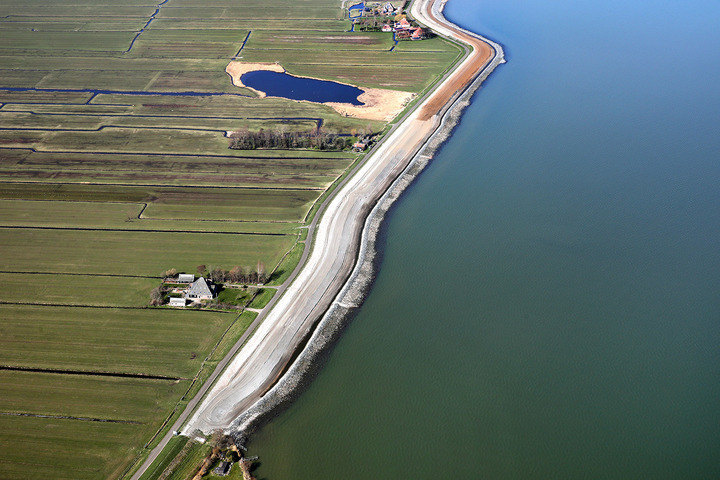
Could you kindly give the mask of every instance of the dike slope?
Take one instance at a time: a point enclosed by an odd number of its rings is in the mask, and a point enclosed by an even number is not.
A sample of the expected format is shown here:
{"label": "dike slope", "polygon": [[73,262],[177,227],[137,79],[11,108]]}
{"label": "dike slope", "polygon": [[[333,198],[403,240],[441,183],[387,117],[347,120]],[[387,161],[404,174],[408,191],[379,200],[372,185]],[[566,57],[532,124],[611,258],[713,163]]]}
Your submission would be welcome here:
{"label": "dike slope", "polygon": [[[182,431],[187,436],[198,430],[207,433],[220,429],[244,437],[255,426],[290,398],[316,356],[335,336],[350,310],[360,305],[364,292],[372,277],[375,236],[382,217],[392,203],[427,162],[432,151],[446,138],[472,93],[497,65],[504,62],[502,49],[499,45],[459,28],[444,19],[440,11],[445,3],[432,0],[416,0],[411,11],[415,18],[439,33],[454,38],[473,49],[465,58],[386,138],[325,205],[313,234],[312,249],[299,273],[250,339],[229,364]],[[288,369],[297,351],[312,333],[303,350]]]}

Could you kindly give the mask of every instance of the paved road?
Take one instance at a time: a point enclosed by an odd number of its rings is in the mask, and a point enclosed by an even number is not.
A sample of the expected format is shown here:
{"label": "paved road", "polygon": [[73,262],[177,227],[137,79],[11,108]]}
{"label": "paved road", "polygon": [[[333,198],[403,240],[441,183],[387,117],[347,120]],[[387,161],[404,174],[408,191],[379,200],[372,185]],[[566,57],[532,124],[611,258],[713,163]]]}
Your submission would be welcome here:
{"label": "paved road", "polygon": [[[182,433],[190,435],[198,429],[206,433],[229,427],[232,422],[255,403],[276,382],[299,347],[345,283],[355,263],[360,238],[365,219],[377,201],[403,170],[440,123],[438,113],[487,66],[493,56],[493,49],[485,42],[457,28],[438,14],[437,0],[415,0],[412,13],[418,20],[442,34],[454,37],[473,47],[472,53],[404,120],[366,160],[327,203],[321,217],[316,217],[310,228],[309,242],[314,240],[313,249],[303,254],[304,265],[289,285],[283,285],[269,306],[262,313],[246,333],[255,332],[241,350],[238,342],[197,396],[193,399],[172,428],[179,428],[221,370],[216,382],[183,429]],[[167,434],[132,479],[136,480],[157,456],[171,437]]]}

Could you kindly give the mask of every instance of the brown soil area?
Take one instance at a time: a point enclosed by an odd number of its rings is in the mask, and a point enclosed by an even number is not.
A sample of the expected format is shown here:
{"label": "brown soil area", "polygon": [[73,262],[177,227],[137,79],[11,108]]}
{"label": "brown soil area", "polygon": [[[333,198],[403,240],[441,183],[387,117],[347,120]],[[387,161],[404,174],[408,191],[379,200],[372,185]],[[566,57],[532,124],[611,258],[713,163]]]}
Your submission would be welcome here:
{"label": "brown soil area", "polygon": [[[456,38],[462,42],[470,43],[474,49],[469,57],[470,61],[464,63],[455,73],[452,80],[444,82],[435,92],[419,113],[419,120],[427,120],[441,111],[445,106],[449,104],[451,98],[457,93],[463,91],[466,87],[493,57],[493,51],[489,44],[473,36],[471,36],[459,30],[455,30]],[[426,8],[428,17],[434,17],[431,10],[432,2],[429,2]]]}

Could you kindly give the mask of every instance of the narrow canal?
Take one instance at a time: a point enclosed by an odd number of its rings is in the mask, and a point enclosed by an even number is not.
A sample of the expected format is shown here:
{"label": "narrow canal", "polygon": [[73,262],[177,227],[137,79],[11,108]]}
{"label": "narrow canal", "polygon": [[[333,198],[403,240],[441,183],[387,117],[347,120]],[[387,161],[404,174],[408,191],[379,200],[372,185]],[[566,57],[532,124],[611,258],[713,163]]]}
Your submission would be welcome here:
{"label": "narrow canal", "polygon": [[381,269],[373,290],[316,379],[294,405],[258,433],[249,448],[262,462],[255,476],[272,480],[484,478],[720,478],[720,134],[719,46],[720,2],[705,0],[689,2],[635,1],[449,0],[447,17],[506,45],[509,63],[499,68],[475,98],[453,136],[424,173],[395,206],[383,229]]}

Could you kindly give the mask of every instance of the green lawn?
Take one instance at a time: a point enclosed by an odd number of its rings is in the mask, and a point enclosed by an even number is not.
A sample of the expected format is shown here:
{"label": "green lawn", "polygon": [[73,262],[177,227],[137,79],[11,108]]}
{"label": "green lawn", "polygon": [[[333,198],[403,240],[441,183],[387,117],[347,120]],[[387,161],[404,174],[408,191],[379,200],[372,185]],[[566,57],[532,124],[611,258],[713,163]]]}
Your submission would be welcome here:
{"label": "green lawn", "polygon": [[128,462],[139,449],[147,437],[146,431],[137,425],[78,421],[29,417],[20,417],[0,415],[0,469],[4,478],[15,479],[94,480],[119,477],[126,467]]}
{"label": "green lawn", "polygon": [[240,306],[246,306],[253,297],[257,289],[252,287],[246,289],[236,288],[225,288],[217,295],[216,299],[218,303],[225,303]]}
{"label": "green lawn", "polygon": [[27,200],[0,200],[0,226],[32,226],[78,228],[108,228],[126,230],[196,231],[213,232],[286,234],[295,234],[300,223],[299,217],[297,223],[252,221],[229,221],[225,220],[211,221],[205,219],[191,220],[182,220],[137,218],[145,203],[95,202]]}
{"label": "green lawn", "polygon": [[268,284],[275,286],[284,283],[298,264],[303,252],[305,245],[304,243],[298,243],[293,247],[285,258],[281,262],[272,274]]}
{"label": "green lawn", "polygon": [[0,411],[7,413],[14,412],[29,412],[34,414],[124,421],[141,425],[151,423],[151,429],[157,429],[156,421],[189,386],[189,381],[178,381],[54,374],[10,371],[0,371],[0,382],[3,387],[3,394],[0,398]]}

